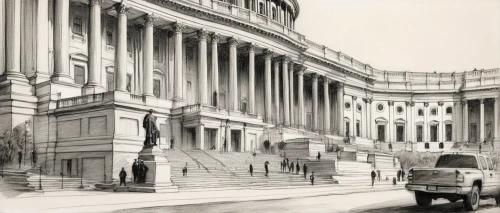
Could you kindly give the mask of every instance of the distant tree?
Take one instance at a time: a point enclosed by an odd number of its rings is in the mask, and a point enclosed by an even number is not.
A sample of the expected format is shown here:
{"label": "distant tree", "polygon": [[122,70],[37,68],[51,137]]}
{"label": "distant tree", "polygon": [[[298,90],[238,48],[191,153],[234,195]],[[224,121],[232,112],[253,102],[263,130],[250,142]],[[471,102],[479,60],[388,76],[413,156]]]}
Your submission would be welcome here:
{"label": "distant tree", "polygon": [[[28,125],[24,123],[17,125],[12,131],[7,131],[0,135],[0,157],[1,163],[6,164],[11,164],[12,162],[16,162],[17,152],[20,151],[25,155],[29,156],[29,154],[33,149],[33,145],[32,134],[31,130]],[[26,160],[30,160],[27,156]]]}

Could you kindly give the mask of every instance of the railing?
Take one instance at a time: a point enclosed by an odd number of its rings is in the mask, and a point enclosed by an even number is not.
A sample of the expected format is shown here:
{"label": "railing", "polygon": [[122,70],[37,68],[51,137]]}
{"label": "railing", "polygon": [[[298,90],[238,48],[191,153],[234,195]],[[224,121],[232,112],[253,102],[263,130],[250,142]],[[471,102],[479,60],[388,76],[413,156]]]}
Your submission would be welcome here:
{"label": "railing", "polygon": [[255,119],[262,119],[260,115],[256,114],[244,113],[240,111],[229,110],[215,107],[213,106],[207,106],[199,104],[193,104],[195,105],[191,105],[182,107],[182,112],[184,113],[199,112],[209,112],[218,114],[223,115],[227,115],[241,117],[245,117]]}
{"label": "railing", "polygon": [[57,108],[62,108],[80,105],[104,101],[111,93],[107,92],[107,93],[94,94],[69,98],[63,99],[57,101]]}

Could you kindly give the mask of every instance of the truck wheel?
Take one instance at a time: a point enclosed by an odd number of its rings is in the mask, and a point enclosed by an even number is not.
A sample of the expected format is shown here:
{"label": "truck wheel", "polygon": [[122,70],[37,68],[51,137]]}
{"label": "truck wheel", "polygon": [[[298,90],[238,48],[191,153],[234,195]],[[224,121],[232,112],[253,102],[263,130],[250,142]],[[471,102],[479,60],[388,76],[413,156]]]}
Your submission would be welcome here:
{"label": "truck wheel", "polygon": [[470,194],[466,195],[464,199],[464,206],[467,211],[474,211],[478,209],[479,205],[480,196],[479,189],[477,185],[474,185]]}
{"label": "truck wheel", "polygon": [[499,193],[495,198],[495,199],[497,206],[500,206],[500,191]]}
{"label": "truck wheel", "polygon": [[430,197],[428,193],[417,191],[415,191],[415,195],[416,201],[418,206],[431,206],[432,202],[432,198]]}

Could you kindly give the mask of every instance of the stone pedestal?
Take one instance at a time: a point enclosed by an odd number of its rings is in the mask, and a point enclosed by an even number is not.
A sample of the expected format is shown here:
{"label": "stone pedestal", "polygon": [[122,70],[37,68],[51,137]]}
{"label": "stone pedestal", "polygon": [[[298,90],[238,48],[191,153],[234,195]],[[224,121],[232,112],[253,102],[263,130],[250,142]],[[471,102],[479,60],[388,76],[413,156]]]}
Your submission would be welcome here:
{"label": "stone pedestal", "polygon": [[138,157],[139,161],[144,161],[144,164],[148,167],[148,171],[146,175],[146,183],[138,184],[134,187],[129,188],[129,191],[146,192],[178,192],[178,186],[173,186],[170,177],[171,171],[170,164],[168,161],[164,152],[156,146],[152,147],[143,147]]}

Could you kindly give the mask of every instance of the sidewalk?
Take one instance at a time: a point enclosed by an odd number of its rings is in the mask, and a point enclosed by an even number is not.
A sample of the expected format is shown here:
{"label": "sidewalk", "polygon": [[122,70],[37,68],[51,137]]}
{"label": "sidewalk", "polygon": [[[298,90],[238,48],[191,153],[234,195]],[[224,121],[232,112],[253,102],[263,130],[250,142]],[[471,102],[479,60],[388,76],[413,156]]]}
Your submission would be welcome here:
{"label": "sidewalk", "polygon": [[99,212],[114,211],[122,209],[154,207],[157,206],[170,206],[222,202],[269,200],[303,197],[309,197],[331,195],[343,195],[355,193],[363,193],[381,191],[405,190],[401,187],[387,186],[376,186],[373,188],[370,186],[334,186],[326,187],[322,186],[306,188],[276,189],[252,190],[253,189],[241,190],[215,191],[201,192],[159,193],[154,194],[134,193],[116,193],[93,191],[68,191],[37,193],[24,193],[18,196],[7,199],[0,195],[0,212]]}

